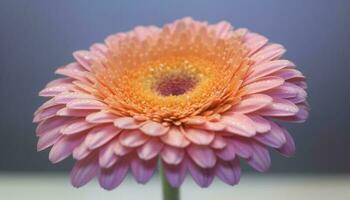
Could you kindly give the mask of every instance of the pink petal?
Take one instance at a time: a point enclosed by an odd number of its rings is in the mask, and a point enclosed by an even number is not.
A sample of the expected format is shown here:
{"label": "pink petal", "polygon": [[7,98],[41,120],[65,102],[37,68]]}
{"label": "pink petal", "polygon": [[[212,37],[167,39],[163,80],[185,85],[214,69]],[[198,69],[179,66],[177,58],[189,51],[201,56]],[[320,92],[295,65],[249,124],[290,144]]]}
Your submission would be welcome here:
{"label": "pink petal", "polygon": [[99,101],[91,99],[75,99],[77,100],[73,100],[68,103],[67,106],[69,109],[90,110],[96,110],[103,109],[105,106],[105,104]]}
{"label": "pink petal", "polygon": [[183,133],[187,139],[196,144],[201,145],[206,145],[210,144],[213,140],[215,136],[215,135],[213,132],[199,129],[191,128],[185,128]]}
{"label": "pink petal", "polygon": [[89,155],[90,155],[91,151],[85,143],[85,141],[83,142],[73,150],[73,157],[74,159],[81,160],[85,158]]}
{"label": "pink petal", "polygon": [[58,142],[54,144],[54,145],[50,151],[49,155],[49,159],[52,163],[56,163],[61,161],[69,156],[73,151],[83,140],[83,138],[81,137],[62,137]]}
{"label": "pink petal", "polygon": [[116,136],[121,132],[121,130],[112,125],[103,125],[105,126],[101,126],[93,128],[87,135],[85,140],[87,145],[90,149],[95,149],[103,145],[108,142]]}
{"label": "pink petal", "polygon": [[63,84],[71,84],[73,80],[74,79],[68,78],[64,77],[66,78],[60,78],[53,80],[48,83],[47,83],[45,87],[48,87],[46,88],[50,87]]}
{"label": "pink petal", "polygon": [[92,124],[87,122],[83,119],[79,118],[74,121],[61,130],[62,134],[67,135],[71,135],[75,134],[80,133],[93,127],[97,125],[96,124]]}
{"label": "pink petal", "polygon": [[258,78],[266,76],[271,74],[277,71],[287,67],[295,67],[295,64],[290,61],[286,60],[275,60],[273,61],[272,61],[255,65],[252,68],[252,73],[250,73],[246,79],[249,81],[247,82],[252,82]]}
{"label": "pink petal", "polygon": [[275,98],[273,101],[273,103],[258,111],[260,115],[269,116],[273,116],[277,117],[282,116],[280,117],[287,116],[292,116],[298,113],[299,109],[296,105],[288,100],[284,99],[279,99]]}
{"label": "pink petal", "polygon": [[50,118],[56,116],[56,113],[65,106],[63,105],[57,105],[55,106],[54,106],[41,110],[36,113],[34,118],[33,121],[34,123],[38,123],[39,122]]}
{"label": "pink petal", "polygon": [[243,89],[246,93],[247,94],[252,94],[262,92],[279,86],[283,84],[284,83],[284,79],[281,78],[276,76],[268,76],[257,79],[256,81],[255,81],[244,86]]}
{"label": "pink petal", "polygon": [[92,113],[92,111],[90,110],[72,110],[65,107],[61,109],[56,113],[58,115],[56,116],[60,116],[77,117],[84,117]]}
{"label": "pink petal", "polygon": [[286,129],[282,128],[284,134],[286,139],[286,142],[283,146],[278,149],[279,152],[285,156],[290,157],[294,155],[295,151],[295,144],[293,139]]}
{"label": "pink petal", "polygon": [[202,168],[198,166],[193,162],[190,159],[188,162],[188,169],[194,181],[201,187],[205,188],[209,186],[212,182],[214,178],[215,174],[215,172],[213,168]]}
{"label": "pink petal", "polygon": [[118,158],[115,154],[114,152],[112,143],[111,143],[107,145],[106,145],[100,150],[99,155],[99,165],[103,168],[109,168],[111,167],[117,162]]}
{"label": "pink petal", "polygon": [[252,114],[248,115],[248,117],[252,120],[253,124],[252,124],[254,127],[256,131],[256,132],[260,133],[264,133],[270,130],[271,128],[269,121],[265,119],[265,118],[258,115]]}
{"label": "pink petal", "polygon": [[134,177],[138,183],[144,184],[148,182],[153,175],[155,171],[157,164],[157,159],[155,158],[151,160],[145,161],[138,158],[136,158],[132,160],[131,165],[131,170]]}
{"label": "pink petal", "polygon": [[146,135],[153,136],[160,136],[165,134],[169,131],[169,127],[166,127],[159,123],[151,121],[149,121],[140,127],[140,130],[146,134]]}
{"label": "pink petal", "polygon": [[281,98],[289,98],[296,97],[298,94],[298,90],[302,88],[300,88],[294,84],[287,82],[284,83],[284,84],[278,87],[272,89],[268,91],[266,91],[266,95],[267,94],[274,97]]}
{"label": "pink petal", "polygon": [[223,149],[227,144],[227,143],[224,137],[218,134],[216,134],[214,139],[211,143],[210,145],[212,148],[219,149]]}
{"label": "pink petal", "polygon": [[127,174],[129,167],[129,162],[123,159],[124,160],[119,160],[117,164],[116,164],[112,167],[108,169],[101,169],[101,171],[99,175],[99,182],[101,186],[102,187],[107,190],[111,190],[115,188],[120,185],[127,175]]}
{"label": "pink petal", "polygon": [[66,104],[73,100],[80,99],[95,99],[95,97],[91,95],[85,93],[79,92],[64,92],[54,97],[54,99],[55,103],[60,104]]}
{"label": "pink petal", "polygon": [[87,183],[97,175],[99,171],[99,167],[96,158],[96,156],[89,156],[83,160],[77,161],[73,168],[70,175],[71,179],[71,183],[73,186],[78,188],[86,184]]}
{"label": "pink petal", "polygon": [[281,128],[275,123],[274,122],[270,122],[271,126],[271,130],[269,132],[262,134],[257,135],[253,138],[255,139],[263,144],[274,148],[278,148],[282,146],[282,145],[286,143],[286,139]]}
{"label": "pink petal", "polygon": [[297,112],[294,116],[282,117],[278,117],[278,119],[290,122],[298,123],[302,123],[305,122],[309,115],[309,113],[308,108],[307,108],[303,106],[299,106],[299,109],[298,114]]}
{"label": "pink petal", "polygon": [[227,162],[222,161],[217,164],[215,170],[217,176],[224,182],[227,184],[232,185],[238,184],[240,179],[241,171],[240,166],[239,159],[237,159]]}
{"label": "pink petal", "polygon": [[57,142],[62,136],[61,132],[60,131],[61,128],[60,127],[58,128],[52,129],[44,134],[40,136],[40,137],[37,144],[37,150],[40,151],[41,151],[51,146]]}
{"label": "pink petal", "polygon": [[64,67],[59,68],[54,72],[57,74],[63,75],[68,77],[82,81],[86,81],[86,75],[85,77],[86,71],[82,71],[76,68],[69,66],[72,65],[76,65],[80,66],[76,63],[72,63]]}
{"label": "pink petal", "polygon": [[189,145],[190,143],[181,132],[178,127],[172,126],[174,127],[171,127],[167,134],[164,135],[159,138],[165,143],[172,146],[176,147],[183,148]]}
{"label": "pink petal", "polygon": [[99,111],[101,112],[97,112],[89,114],[86,118],[86,121],[92,123],[113,123],[116,118],[116,116],[112,114],[105,111]]}
{"label": "pink petal", "polygon": [[162,164],[165,176],[172,187],[180,187],[184,180],[186,175],[187,167],[186,160],[183,160],[180,164],[176,165],[170,165],[164,162]]}
{"label": "pink petal", "polygon": [[244,115],[239,113],[233,113],[228,116],[223,116],[222,119],[226,125],[226,130],[231,133],[232,133],[246,137],[250,137],[254,136],[256,132],[254,126],[253,128],[253,123],[251,119]]}
{"label": "pink petal", "polygon": [[247,163],[252,167],[258,171],[263,172],[268,170],[271,164],[271,161],[269,153],[267,149],[261,145],[255,142],[252,142],[252,157],[247,160]]}
{"label": "pink petal", "polygon": [[137,130],[124,130],[123,132],[122,130],[120,137],[119,135],[119,140],[122,145],[128,147],[135,147],[140,146],[147,142],[149,139],[149,137],[143,134],[141,131]]}
{"label": "pink petal", "polygon": [[244,97],[243,98],[240,102],[231,108],[230,110],[234,112],[245,113],[250,113],[260,109],[272,103],[272,99],[270,96],[262,94],[251,94],[253,95],[248,95]]}
{"label": "pink petal", "polygon": [[72,120],[71,118],[61,117],[54,117],[47,120],[43,121],[39,123],[36,130],[37,136],[41,136],[48,133],[49,132],[56,130],[60,130],[68,124],[72,122]]}
{"label": "pink petal", "polygon": [[224,130],[226,126],[225,125],[224,123],[218,122],[211,122],[207,121],[205,124],[198,126],[196,126],[194,127],[199,128],[211,131],[220,131]]}
{"label": "pink petal", "polygon": [[236,138],[228,141],[234,147],[235,151],[235,152],[239,157],[246,158],[246,159],[251,157],[253,153],[252,147],[250,143],[246,141]]}
{"label": "pink petal", "polygon": [[162,160],[166,163],[174,165],[177,165],[182,161],[184,157],[184,153],[185,153],[183,149],[170,146],[164,146],[164,148],[162,150],[160,155],[161,155]]}
{"label": "pink petal", "polygon": [[253,55],[250,58],[256,62],[256,64],[261,63],[272,60],[280,58],[285,52],[286,51],[282,45],[276,44],[270,44],[263,47],[263,48],[258,51]]}
{"label": "pink petal", "polygon": [[234,160],[236,156],[235,157],[236,152],[235,154],[235,147],[231,144],[227,144],[225,148],[218,150],[215,151],[217,156],[221,159],[225,161],[229,161]]}
{"label": "pink petal", "polygon": [[135,119],[131,117],[121,117],[114,120],[114,125],[119,128],[122,129],[135,129],[139,128],[139,125]]}
{"label": "pink petal", "polygon": [[80,65],[84,67],[87,71],[91,71],[91,67],[93,58],[93,56],[89,51],[85,51],[82,50],[78,51],[77,51],[73,53],[74,58],[77,60]]}
{"label": "pink petal", "polygon": [[129,153],[134,149],[132,148],[131,148],[124,146],[120,143],[118,139],[114,139],[116,140],[112,141],[113,144],[111,145],[115,148],[113,148],[114,151],[117,156],[124,156]]}
{"label": "pink petal", "polygon": [[152,138],[143,145],[137,149],[138,156],[142,159],[145,160],[149,160],[153,158],[158,155],[160,151],[161,151],[163,147],[163,143],[160,142],[158,138]]}
{"label": "pink petal", "polygon": [[68,83],[61,83],[63,84],[59,84],[44,88],[44,89],[39,92],[39,96],[48,97],[52,97],[57,95],[63,92],[69,91],[73,86],[72,84]]}
{"label": "pink petal", "polygon": [[262,47],[268,42],[268,39],[265,37],[255,33],[247,33],[245,37],[245,41],[244,44],[249,50],[249,56],[253,54]]}
{"label": "pink petal", "polygon": [[304,80],[305,78],[305,77],[301,72],[296,69],[283,69],[281,70],[280,70],[273,74],[275,76],[277,76],[283,78],[285,80],[293,79]]}
{"label": "pink petal", "polygon": [[210,148],[206,146],[201,146],[192,144],[186,149],[188,154],[197,165],[202,168],[211,168],[215,166],[216,160],[216,156],[211,148]]}

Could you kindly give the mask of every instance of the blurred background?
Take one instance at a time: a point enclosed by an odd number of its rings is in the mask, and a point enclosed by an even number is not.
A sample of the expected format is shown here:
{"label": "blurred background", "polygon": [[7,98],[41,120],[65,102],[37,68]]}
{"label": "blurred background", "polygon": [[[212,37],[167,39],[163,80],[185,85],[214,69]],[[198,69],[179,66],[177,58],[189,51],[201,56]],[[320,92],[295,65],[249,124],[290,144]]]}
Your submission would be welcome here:
{"label": "blurred background", "polygon": [[[121,195],[122,199],[139,199],[135,194],[128,197],[129,193],[152,195],[157,200],[159,191],[156,180],[152,180],[148,191],[147,186],[139,186],[131,180],[126,182],[121,188],[111,192],[105,192],[93,183],[81,190],[72,189],[69,185],[68,172],[74,163],[70,158],[53,166],[48,159],[48,151],[37,153],[36,148],[35,126],[32,122],[32,114],[45,100],[36,96],[46,83],[55,78],[54,69],[73,61],[72,52],[79,49],[87,49],[93,42],[102,42],[105,37],[113,33],[127,31],[138,25],[161,25],[186,16],[191,16],[195,19],[213,23],[223,20],[230,22],[236,27],[245,27],[268,37],[270,41],[283,44],[287,49],[286,58],[292,60],[307,77],[309,99],[312,109],[309,120],[303,124],[293,124],[288,127],[296,142],[297,152],[293,158],[287,159],[272,151],[272,167],[268,174],[258,175],[247,167],[245,169],[248,178],[244,175],[239,186],[232,188],[218,184],[202,193],[192,193],[200,189],[189,180],[183,194],[190,199],[202,198],[215,199],[212,194],[219,190],[224,194],[222,199],[232,199],[237,196],[241,199],[255,199],[254,193],[263,199],[287,199],[307,197],[313,199],[325,199],[329,196],[338,197],[332,199],[350,199],[350,195],[345,192],[350,188],[350,164],[349,153],[350,135],[349,131],[350,95],[349,75],[350,71],[350,0],[309,0],[281,1],[277,0],[253,1],[238,0],[234,1],[194,0],[172,1],[152,0],[144,1],[122,0],[118,1],[108,0],[104,1],[64,0],[56,1],[0,0],[0,134],[0,197],[12,197],[12,199],[21,199],[23,194],[26,198],[46,199],[45,194],[61,191],[65,198],[95,199],[102,196],[113,199]],[[39,196],[33,195],[33,191],[44,192]],[[14,194],[19,189],[27,192]]]}

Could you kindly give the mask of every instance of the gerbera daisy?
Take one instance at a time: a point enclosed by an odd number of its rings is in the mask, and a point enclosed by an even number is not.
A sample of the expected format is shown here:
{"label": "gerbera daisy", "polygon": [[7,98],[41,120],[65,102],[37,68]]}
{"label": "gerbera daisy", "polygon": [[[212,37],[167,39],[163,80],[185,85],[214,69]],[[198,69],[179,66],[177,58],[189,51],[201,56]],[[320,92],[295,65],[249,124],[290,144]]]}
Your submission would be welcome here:
{"label": "gerbera daisy", "polygon": [[39,123],[36,131],[39,138],[37,147],[39,151],[51,147],[49,158],[54,164],[72,155],[76,162],[71,173],[71,183],[76,187],[80,187],[96,177],[103,188],[110,190],[118,186],[130,170],[137,182],[142,183],[149,181],[156,169],[158,161],[162,163],[165,176],[172,187],[180,187],[187,173],[191,174],[195,182],[202,187],[208,187],[215,176],[230,185],[237,184],[240,178],[240,161],[246,161],[250,166],[259,171],[267,171],[270,165],[269,147],[275,149],[285,156],[291,156],[295,149],[294,142],[287,130],[279,125],[277,121],[304,122],[308,115],[308,109],[305,79],[292,62],[281,58],[285,51],[282,45],[270,43],[264,36],[242,29],[234,29],[227,21],[211,25],[206,22],[199,22],[189,18],[183,18],[161,28],[153,26],[137,27],[130,32],[111,35],[102,43],[92,45],[89,51],[77,51],[73,53],[75,61],[58,69],[55,73],[65,76],[51,82],[40,92],[40,96],[51,98],[35,112],[34,122]]}

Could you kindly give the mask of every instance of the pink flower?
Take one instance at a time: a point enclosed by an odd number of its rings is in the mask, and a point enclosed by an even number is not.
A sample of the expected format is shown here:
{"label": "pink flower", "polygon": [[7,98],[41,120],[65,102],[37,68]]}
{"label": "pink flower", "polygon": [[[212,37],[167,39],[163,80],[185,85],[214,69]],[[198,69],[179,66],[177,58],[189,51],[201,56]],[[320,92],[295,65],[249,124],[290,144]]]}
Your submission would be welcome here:
{"label": "pink flower", "polygon": [[51,98],[35,112],[34,122],[39,123],[36,131],[39,138],[37,147],[39,151],[51,147],[49,158],[51,162],[57,163],[71,155],[77,161],[71,173],[71,181],[74,187],[80,187],[96,177],[103,188],[110,190],[118,186],[130,170],[138,183],[147,183],[156,170],[158,159],[163,163],[165,175],[172,186],[177,187],[181,185],[188,171],[196,183],[202,187],[208,187],[215,176],[230,185],[238,184],[240,177],[240,161],[244,160],[253,168],[262,172],[268,170],[270,165],[269,147],[275,149],[285,156],[291,156],[295,150],[294,142],[287,130],[279,125],[277,121],[304,122],[308,116],[308,109],[305,78],[291,61],[281,59],[285,49],[280,44],[268,43],[267,38],[244,29],[235,29],[227,22],[209,25],[205,22],[194,21],[190,18],[185,18],[159,28],[154,26],[144,27],[137,27],[132,31],[109,36],[103,44],[93,44],[89,51],[77,51],[73,54],[76,61],[58,69],[56,73],[65,76],[51,82],[40,92],[40,96]]}

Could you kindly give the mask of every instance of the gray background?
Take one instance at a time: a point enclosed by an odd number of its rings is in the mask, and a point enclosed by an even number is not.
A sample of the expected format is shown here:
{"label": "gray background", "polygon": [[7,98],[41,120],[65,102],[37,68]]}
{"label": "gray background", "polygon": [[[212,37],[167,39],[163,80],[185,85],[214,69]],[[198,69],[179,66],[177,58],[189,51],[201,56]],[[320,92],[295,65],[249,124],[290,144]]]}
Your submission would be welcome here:
{"label": "gray background", "polygon": [[184,16],[191,16],[199,20],[206,20],[212,23],[225,19],[238,27],[246,27],[267,36],[271,41],[280,43],[286,46],[288,50],[285,57],[295,62],[308,78],[310,102],[312,109],[311,116],[307,123],[288,126],[297,143],[297,154],[293,159],[286,159],[273,152],[273,164],[271,172],[302,172],[341,173],[350,172],[349,148],[350,138],[348,116],[350,112],[349,99],[350,37],[350,1],[343,0],[283,1],[279,0],[251,1],[244,0],[238,1],[168,1],[156,0],[148,1],[116,0],[104,1],[62,0],[58,1],[30,0],[0,0],[0,134],[0,171],[67,170],[72,166],[72,159],[53,165],[48,161],[48,151],[36,153],[35,125],[31,123],[33,111],[45,100],[37,96],[38,91],[49,81],[55,77],[53,72],[56,68],[73,60],[71,53],[78,49],[86,49],[94,42],[102,41],[107,35],[117,32],[130,30],[137,25],[162,25]]}

